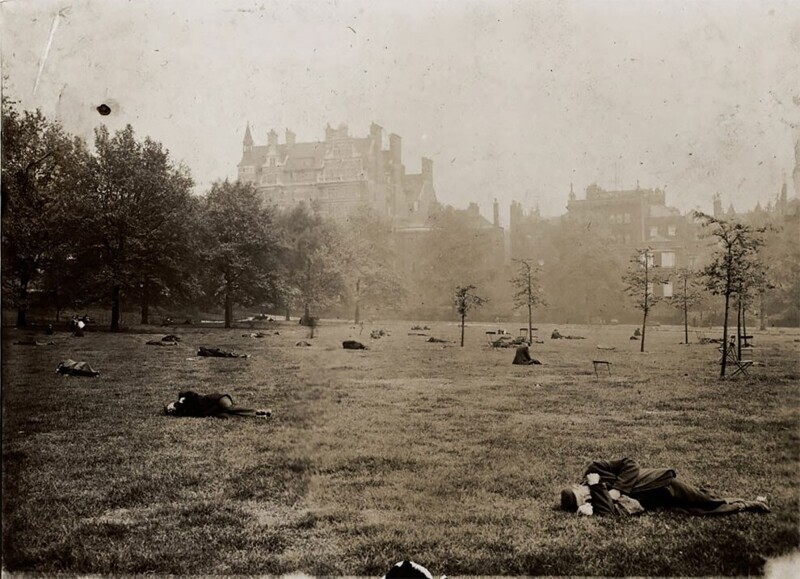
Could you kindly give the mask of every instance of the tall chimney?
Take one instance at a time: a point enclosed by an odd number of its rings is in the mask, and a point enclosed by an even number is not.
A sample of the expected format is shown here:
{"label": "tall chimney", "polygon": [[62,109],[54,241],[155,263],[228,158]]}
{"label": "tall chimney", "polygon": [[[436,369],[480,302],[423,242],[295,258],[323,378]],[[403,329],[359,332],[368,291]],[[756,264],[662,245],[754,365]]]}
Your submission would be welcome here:
{"label": "tall chimney", "polygon": [[295,133],[287,128],[285,132],[285,139],[286,145],[290,146],[294,145],[296,141],[296,137]]}
{"label": "tall chimney", "polygon": [[423,176],[425,181],[433,182],[433,161],[430,159],[422,156],[421,161],[421,172]]}
{"label": "tall chimney", "polygon": [[496,228],[500,226],[500,221],[499,212],[500,214],[499,203],[496,197],[493,203],[493,224]]}
{"label": "tall chimney", "polygon": [[389,145],[390,155],[393,163],[398,166],[401,164],[402,160],[401,148],[402,144],[402,140],[400,136],[394,133],[389,135]]}

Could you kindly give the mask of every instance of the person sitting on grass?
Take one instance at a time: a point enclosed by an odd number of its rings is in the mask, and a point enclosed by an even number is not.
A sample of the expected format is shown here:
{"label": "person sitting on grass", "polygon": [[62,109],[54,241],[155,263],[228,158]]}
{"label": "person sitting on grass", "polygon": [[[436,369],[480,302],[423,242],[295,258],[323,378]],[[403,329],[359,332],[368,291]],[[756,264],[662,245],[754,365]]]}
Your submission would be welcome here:
{"label": "person sitting on grass", "polygon": [[179,398],[177,402],[171,402],[165,406],[164,413],[169,416],[184,417],[215,417],[219,418],[238,417],[245,417],[270,418],[272,414],[271,409],[254,409],[236,406],[230,394],[215,393],[204,395],[191,391],[179,392]]}
{"label": "person sitting on grass", "polygon": [[595,461],[588,466],[583,476],[583,484],[570,486],[561,491],[561,509],[586,515],[615,516],[637,514],[647,510],[669,509],[686,514],[707,516],[716,515],[728,515],[746,511],[766,513],[771,512],[765,499],[760,497],[754,501],[735,498],[720,498],[704,489],[699,489],[678,479],[675,469],[641,468],[635,459],[625,458],[619,460]]}

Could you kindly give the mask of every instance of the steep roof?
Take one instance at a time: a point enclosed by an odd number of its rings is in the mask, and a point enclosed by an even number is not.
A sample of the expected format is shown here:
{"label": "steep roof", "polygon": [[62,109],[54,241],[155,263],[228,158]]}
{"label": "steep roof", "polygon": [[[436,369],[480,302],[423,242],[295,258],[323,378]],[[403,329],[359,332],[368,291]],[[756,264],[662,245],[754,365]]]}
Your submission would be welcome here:
{"label": "steep roof", "polygon": [[[271,151],[275,151],[280,159],[285,160],[285,169],[292,170],[315,168],[321,168],[324,164],[326,148],[326,142],[314,142],[296,143],[292,145],[282,144],[273,146],[267,145],[255,146],[244,151],[239,166],[261,166],[265,164],[267,158]],[[351,138],[345,139],[353,146],[356,157],[367,158],[370,152],[371,140],[368,136],[367,138]],[[313,164],[309,164],[307,159],[314,159]]]}

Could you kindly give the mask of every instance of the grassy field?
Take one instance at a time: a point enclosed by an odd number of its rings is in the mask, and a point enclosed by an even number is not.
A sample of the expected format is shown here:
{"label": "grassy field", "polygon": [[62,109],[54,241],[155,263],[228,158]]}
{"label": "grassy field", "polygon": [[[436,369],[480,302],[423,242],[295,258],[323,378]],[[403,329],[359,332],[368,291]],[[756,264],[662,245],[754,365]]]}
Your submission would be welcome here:
{"label": "grassy field", "polygon": [[[755,332],[757,366],[750,377],[719,381],[715,345],[683,345],[679,328],[663,327],[648,330],[647,353],[640,354],[630,327],[558,327],[562,334],[580,334],[585,340],[549,340],[553,326],[539,326],[543,342],[532,349],[545,366],[512,366],[513,350],[489,349],[484,332],[495,327],[470,325],[465,348],[457,347],[457,325],[431,322],[429,334],[455,343],[425,343],[426,337],[410,335],[412,323],[371,324],[361,327],[323,322],[309,348],[294,346],[307,332],[296,325],[274,324],[280,334],[257,339],[242,336],[251,329],[176,328],[184,342],[175,348],[145,346],[156,328],[114,335],[97,331],[80,338],[58,333],[49,347],[13,345],[24,333],[6,329],[3,346],[3,552],[6,571],[112,574],[276,574],[300,571],[316,575],[381,575],[396,561],[411,557],[438,575],[737,575],[762,573],[766,559],[795,551],[800,543],[798,501],[800,399],[797,330]],[[705,519],[658,512],[621,520],[582,518],[558,510],[558,489],[576,480],[588,460],[628,455],[648,466],[672,466],[688,482],[734,496],[768,495],[772,514]],[[272,421],[167,418],[161,408],[184,389],[228,392],[243,406],[269,406],[276,412]],[[53,373],[59,360],[86,360],[103,373],[98,379],[63,377]],[[224,347],[251,354],[249,360],[196,358],[197,345]],[[591,359],[611,360],[613,372],[594,377]],[[351,337],[369,345],[369,351],[344,351],[340,341]],[[388,328],[390,336],[370,340],[370,329]],[[617,349],[597,350],[598,343]]]}

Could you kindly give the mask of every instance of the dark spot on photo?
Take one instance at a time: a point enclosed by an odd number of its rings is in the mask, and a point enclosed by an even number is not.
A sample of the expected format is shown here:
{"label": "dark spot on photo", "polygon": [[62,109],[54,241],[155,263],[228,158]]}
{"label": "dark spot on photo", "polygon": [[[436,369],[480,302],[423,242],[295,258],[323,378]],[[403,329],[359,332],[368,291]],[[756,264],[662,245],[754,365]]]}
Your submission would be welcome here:
{"label": "dark spot on photo", "polygon": [[101,104],[96,109],[100,115],[105,116],[109,115],[111,112],[111,108],[106,104]]}

